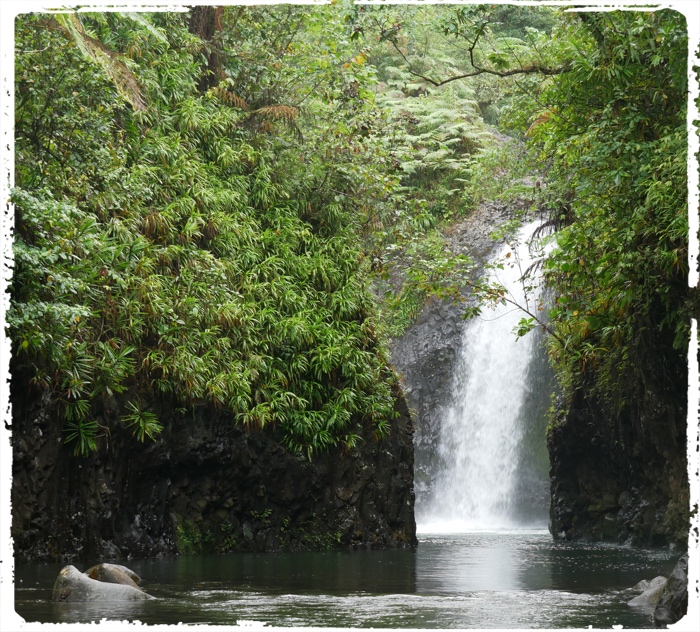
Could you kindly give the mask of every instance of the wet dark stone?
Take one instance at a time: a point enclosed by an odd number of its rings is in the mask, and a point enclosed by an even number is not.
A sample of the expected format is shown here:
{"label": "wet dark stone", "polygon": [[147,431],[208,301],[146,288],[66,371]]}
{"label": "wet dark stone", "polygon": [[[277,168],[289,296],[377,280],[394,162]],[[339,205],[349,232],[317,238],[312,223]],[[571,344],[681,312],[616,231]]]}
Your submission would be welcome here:
{"label": "wet dark stone", "polygon": [[12,531],[16,558],[21,561],[62,561],[162,556],[184,551],[209,552],[400,547],[416,545],[414,513],[412,423],[402,394],[395,390],[397,417],[387,438],[378,441],[372,428],[357,426],[356,431],[362,438],[355,449],[336,448],[310,461],[286,451],[273,427],[249,433],[237,426],[231,417],[204,407],[185,417],[164,403],[153,404],[164,429],[157,442],[139,442],[115,423],[108,441],[103,439],[96,454],[77,458],[62,442],[62,432],[48,400],[18,388],[22,376],[13,374],[13,444]]}
{"label": "wet dark stone", "polygon": [[560,400],[555,422],[548,432],[551,487],[550,530],[555,539],[619,542],[634,546],[661,547],[672,545],[684,550],[687,546],[689,526],[689,491],[686,455],[686,414],[687,368],[682,354],[672,351],[667,332],[659,330],[639,333],[632,352],[630,375],[621,375],[619,379],[628,381],[627,403],[616,413],[592,394],[592,380],[578,389],[569,403]]}
{"label": "wet dark stone", "polygon": [[686,553],[680,558],[669,577],[660,600],[655,609],[653,619],[654,627],[663,628],[670,624],[677,622],[687,613],[688,607],[688,554]]}

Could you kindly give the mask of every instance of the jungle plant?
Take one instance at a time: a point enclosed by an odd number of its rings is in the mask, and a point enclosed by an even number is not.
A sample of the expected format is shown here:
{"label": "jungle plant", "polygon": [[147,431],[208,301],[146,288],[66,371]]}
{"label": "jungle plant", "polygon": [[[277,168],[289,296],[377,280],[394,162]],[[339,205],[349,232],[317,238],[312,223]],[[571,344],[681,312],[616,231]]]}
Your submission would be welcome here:
{"label": "jungle plant", "polygon": [[[354,86],[365,77],[363,64],[339,50],[335,63],[318,68],[319,79],[335,82],[333,91],[307,105],[319,119],[284,115],[301,84],[279,90],[271,103],[244,91],[246,105],[261,116],[253,126],[242,101],[227,94],[229,83],[202,91],[200,78],[211,69],[200,64],[202,43],[181,14],[151,15],[145,24],[112,16],[82,14],[78,36],[121,57],[141,89],[146,111],[119,100],[116,87],[61,28],[44,28],[43,18],[28,15],[18,21],[18,45],[26,54],[18,53],[17,162],[15,271],[8,325],[16,352],[12,362],[64,407],[64,422],[75,424],[75,410],[105,410],[104,399],[138,386],[141,404],[132,399],[122,421],[139,442],[156,438],[162,426],[147,407],[159,397],[172,398],[181,408],[204,403],[227,410],[246,429],[274,426],[289,449],[311,456],[336,444],[354,447],[365,423],[384,436],[393,420],[392,376],[375,329],[373,303],[365,281],[369,270],[358,235],[377,181],[377,168],[361,161],[377,144],[354,141],[355,130],[367,120],[369,92]],[[260,80],[279,87],[300,76],[311,47],[303,47],[287,66],[268,65]],[[321,32],[322,19],[279,10],[270,15],[297,25],[309,19],[309,41],[329,39]],[[85,451],[95,448],[94,427],[84,422],[66,432]],[[226,14],[242,28],[256,29],[258,8]],[[233,54],[221,60],[233,77],[238,58]],[[305,147],[289,122],[305,127]]]}
{"label": "jungle plant", "polygon": [[75,455],[87,456],[91,452],[96,449],[96,440],[98,428],[97,422],[80,417],[74,420],[75,414],[67,414],[64,426],[65,438],[65,443],[70,443],[75,442],[74,451]]}
{"label": "jungle plant", "polygon": [[[629,396],[645,368],[634,364],[641,340],[653,335],[672,384],[683,384],[681,369],[688,338],[688,320],[693,300],[687,289],[687,216],[685,104],[686,79],[685,66],[686,34],[684,18],[676,12],[585,13],[579,16],[561,16],[552,33],[562,70],[553,80],[542,85],[523,136],[532,153],[526,162],[547,186],[531,188],[534,203],[549,216],[544,228],[555,229],[553,250],[542,262],[545,280],[554,293],[553,306],[542,319],[538,313],[527,313],[517,333],[522,334],[539,323],[550,332],[550,354],[560,382],[568,396],[585,383],[588,391],[617,415],[629,405]],[[482,288],[484,297],[493,301],[507,300],[501,287]]]}
{"label": "jungle plant", "polygon": [[132,413],[122,416],[122,421],[127,427],[131,427],[133,434],[139,441],[144,442],[146,437],[154,441],[156,437],[163,429],[154,413],[147,411],[143,411],[138,405],[133,402],[129,402],[126,406]]}

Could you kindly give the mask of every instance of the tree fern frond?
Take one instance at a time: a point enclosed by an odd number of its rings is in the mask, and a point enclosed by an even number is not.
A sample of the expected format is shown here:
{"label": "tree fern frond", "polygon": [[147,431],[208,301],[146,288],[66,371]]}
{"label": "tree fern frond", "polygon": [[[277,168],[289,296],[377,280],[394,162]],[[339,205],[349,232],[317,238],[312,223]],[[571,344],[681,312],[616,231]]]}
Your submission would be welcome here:
{"label": "tree fern frond", "polygon": [[540,257],[533,262],[525,271],[520,279],[526,279],[533,276],[537,271],[542,269],[545,261],[545,257]]}
{"label": "tree fern frond", "polygon": [[281,105],[271,105],[267,106],[264,106],[255,110],[252,114],[261,116],[263,118],[268,119],[285,120],[290,122],[295,120],[299,115],[299,109],[293,106]]}
{"label": "tree fern frond", "polygon": [[303,142],[304,138],[302,133],[295,121],[299,115],[299,108],[292,106],[276,104],[261,107],[253,111],[248,120],[263,133],[271,132],[273,128],[273,122],[281,122],[287,125],[295,135],[299,141]]}
{"label": "tree fern frond", "polygon": [[236,107],[245,111],[250,111],[250,107],[245,100],[225,87],[220,86],[216,86],[210,89],[210,93],[216,97],[220,101],[230,106]]}
{"label": "tree fern frond", "polygon": [[124,62],[119,59],[117,53],[111,50],[100,41],[88,35],[85,31],[82,24],[75,13],[68,14],[57,14],[53,16],[62,29],[75,43],[86,58],[98,64],[117,89],[120,95],[131,104],[135,110],[144,111],[148,108],[136,79]]}
{"label": "tree fern frond", "polygon": [[300,142],[304,142],[304,138],[303,134],[300,129],[295,122],[290,122],[292,129]]}

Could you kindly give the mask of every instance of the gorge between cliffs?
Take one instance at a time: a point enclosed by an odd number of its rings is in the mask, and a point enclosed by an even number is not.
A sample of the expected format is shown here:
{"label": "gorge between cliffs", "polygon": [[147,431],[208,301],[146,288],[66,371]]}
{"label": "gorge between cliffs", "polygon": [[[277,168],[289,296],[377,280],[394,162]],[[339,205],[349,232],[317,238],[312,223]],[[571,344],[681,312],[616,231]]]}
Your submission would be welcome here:
{"label": "gorge between cliffs", "polygon": [[[678,501],[663,470],[646,471],[650,478],[600,476],[600,462],[591,460],[589,441],[567,435],[566,425],[546,428],[553,378],[540,335],[531,334],[527,345],[510,333],[518,315],[486,312],[482,321],[465,321],[453,301],[431,301],[391,351],[402,380],[396,392],[397,421],[389,437],[379,442],[369,434],[353,452],[337,451],[309,463],[294,458],[280,447],[273,433],[231,433],[229,422],[203,409],[158,443],[134,452],[134,446],[112,447],[111,454],[89,464],[60,459],[60,444],[51,434],[44,402],[25,403],[34,434],[22,434],[16,464],[32,455],[36,467],[14,482],[16,512],[25,512],[27,523],[15,539],[21,582],[48,587],[62,564],[116,559],[150,580],[146,585],[167,604],[81,605],[63,613],[18,591],[19,614],[49,621],[87,620],[97,616],[135,618],[148,622],[225,622],[239,617],[275,625],[294,625],[298,610],[304,623],[349,627],[380,623],[391,626],[442,627],[473,625],[574,627],[591,620],[647,627],[653,620],[654,608],[626,606],[637,578],[671,574],[688,534],[666,528]],[[520,228],[517,250],[482,233],[509,220],[515,211],[499,204],[485,204],[471,218],[448,229],[453,248],[461,247],[484,263],[514,252],[524,267],[530,265],[526,241],[542,220],[531,221]],[[513,602],[483,594],[518,594],[519,616],[513,619]],[[220,591],[204,613],[202,586]],[[450,603],[438,618],[427,615],[437,599]],[[563,593],[584,581],[583,595],[562,598]],[[574,478],[571,465],[582,461],[594,464]],[[523,601],[523,589],[540,594],[539,599]],[[637,484],[632,495],[612,485]],[[592,604],[584,594],[604,590]],[[483,595],[461,603],[460,594]],[[518,275],[510,271],[510,283],[518,287]],[[427,603],[410,602],[415,592]],[[474,384],[475,360],[482,362]],[[562,515],[578,528],[565,528]],[[393,596],[360,597],[374,592]],[[560,397],[556,415],[564,415]],[[508,288],[503,271],[495,271]]]}
{"label": "gorge between cliffs", "polygon": [[581,11],[519,5],[358,5],[342,0],[326,5],[197,6],[180,11],[25,13],[14,20],[14,166],[6,193],[14,224],[5,322],[9,348],[8,453],[1,472],[12,480],[6,526],[11,548],[11,625],[124,620],[149,624],[244,624],[290,627],[480,628],[662,627],[697,616],[697,475],[687,461],[697,447],[697,290],[689,208],[688,107],[687,15],[675,10]]}

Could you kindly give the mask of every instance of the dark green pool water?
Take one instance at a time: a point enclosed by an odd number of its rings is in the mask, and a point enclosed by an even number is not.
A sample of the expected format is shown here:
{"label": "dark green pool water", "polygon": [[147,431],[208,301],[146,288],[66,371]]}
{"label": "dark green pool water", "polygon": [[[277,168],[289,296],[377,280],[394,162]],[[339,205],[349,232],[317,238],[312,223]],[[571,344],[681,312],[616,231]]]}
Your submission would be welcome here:
{"label": "dark green pool water", "polygon": [[668,551],[634,549],[621,546],[555,543],[545,530],[515,530],[511,531],[422,536],[417,550],[259,554],[239,554],[130,561],[125,563],[144,578],[143,588],[160,599],[140,603],[55,604],[50,602],[51,587],[62,565],[33,565],[16,567],[16,612],[27,621],[52,622],[89,622],[103,619],[138,620],[145,623],[234,624],[244,621],[256,621],[278,626],[382,627],[389,628],[531,628],[610,627],[615,624],[636,628],[651,627],[650,613],[625,605],[636,594],[628,590],[639,581],[670,572],[678,556]]}

